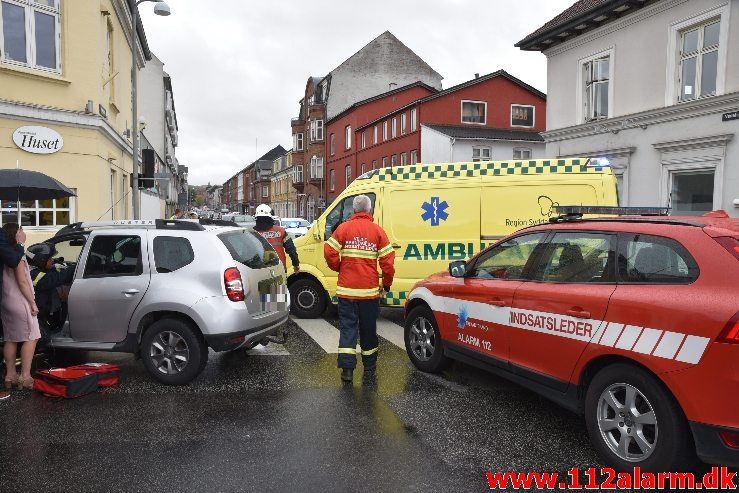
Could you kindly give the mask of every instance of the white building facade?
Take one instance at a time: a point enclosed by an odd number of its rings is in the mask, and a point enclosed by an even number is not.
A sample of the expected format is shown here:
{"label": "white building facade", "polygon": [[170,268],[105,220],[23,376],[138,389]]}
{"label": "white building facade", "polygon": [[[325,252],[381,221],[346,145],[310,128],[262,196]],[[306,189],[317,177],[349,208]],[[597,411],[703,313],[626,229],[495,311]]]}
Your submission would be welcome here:
{"label": "white building facade", "polygon": [[669,205],[675,215],[696,215],[720,208],[735,217],[739,216],[739,122],[736,114],[739,109],[739,0],[581,1],[517,44],[521,49],[544,52],[548,61],[548,84],[546,154],[552,156],[584,156],[609,159],[618,178],[620,204],[631,206]]}

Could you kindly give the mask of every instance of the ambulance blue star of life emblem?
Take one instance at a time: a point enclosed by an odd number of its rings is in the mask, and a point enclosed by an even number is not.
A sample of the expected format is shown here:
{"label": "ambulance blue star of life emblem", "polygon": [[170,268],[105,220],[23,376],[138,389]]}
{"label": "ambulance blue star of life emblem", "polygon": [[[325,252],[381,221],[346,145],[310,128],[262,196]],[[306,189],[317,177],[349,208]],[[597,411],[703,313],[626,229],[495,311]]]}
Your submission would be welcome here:
{"label": "ambulance blue star of life emblem", "polygon": [[446,201],[440,201],[439,197],[432,197],[430,202],[424,202],[421,206],[424,212],[421,217],[424,222],[430,220],[431,227],[439,226],[441,220],[446,221],[450,215],[445,211],[449,206]]}
{"label": "ambulance blue star of life emblem", "polygon": [[466,306],[465,305],[461,305],[459,309],[458,316],[458,324],[457,324],[459,329],[464,329],[466,326],[468,318],[468,311]]}

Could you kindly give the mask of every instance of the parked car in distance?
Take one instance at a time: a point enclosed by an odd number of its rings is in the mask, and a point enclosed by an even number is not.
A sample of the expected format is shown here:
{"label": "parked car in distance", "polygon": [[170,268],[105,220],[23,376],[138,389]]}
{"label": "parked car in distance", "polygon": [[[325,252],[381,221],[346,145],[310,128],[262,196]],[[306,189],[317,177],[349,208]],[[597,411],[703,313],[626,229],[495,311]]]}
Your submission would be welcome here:
{"label": "parked car in distance", "polygon": [[256,225],[256,221],[254,217],[250,215],[244,214],[225,214],[222,216],[222,220],[227,221],[235,222],[238,226],[248,228],[252,228]]}
{"label": "parked car in distance", "polygon": [[176,385],[186,384],[201,373],[208,360],[208,350],[225,351],[274,341],[288,317],[289,302],[285,271],[276,253],[261,236],[245,228],[200,224],[194,221],[158,220],[154,221],[113,221],[98,223],[78,223],[67,227],[50,241],[76,271],[61,318],[51,332],[48,348],[75,349],[132,353],[139,356],[150,375],[159,382]]}
{"label": "parked car in distance", "polygon": [[638,466],[645,470],[684,471],[698,458],[710,463],[739,466],[739,240],[739,221],[718,210],[700,217],[638,216],[634,215],[582,220],[581,213],[632,213],[636,211],[611,208],[576,207],[559,209],[565,213],[554,223],[521,229],[467,261],[451,262],[448,273],[435,274],[414,286],[406,306],[405,339],[407,352],[414,365],[425,372],[439,372],[450,358],[465,362],[507,377],[582,415],[592,443],[606,463],[622,471]]}
{"label": "parked car in distance", "polygon": [[296,238],[302,236],[306,234],[310,225],[310,224],[306,219],[300,218],[278,218],[279,225],[282,226],[291,237]]}

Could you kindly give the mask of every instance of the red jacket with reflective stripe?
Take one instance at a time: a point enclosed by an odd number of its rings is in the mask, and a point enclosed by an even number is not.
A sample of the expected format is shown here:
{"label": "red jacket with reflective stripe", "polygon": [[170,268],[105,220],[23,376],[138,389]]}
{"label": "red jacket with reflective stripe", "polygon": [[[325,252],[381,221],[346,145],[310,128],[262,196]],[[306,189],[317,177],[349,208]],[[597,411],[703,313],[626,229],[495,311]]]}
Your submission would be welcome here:
{"label": "red jacket with reflective stripe", "polygon": [[278,225],[274,225],[269,229],[261,231],[255,229],[255,231],[267,240],[277,253],[283,265],[287,268],[286,260],[286,256],[284,244],[287,233],[284,228]]}
{"label": "red jacket with reflective stripe", "polygon": [[[373,217],[366,213],[356,213],[348,220],[340,225],[324,245],[324,255],[329,267],[333,270],[339,272],[336,297],[348,299],[376,299],[380,297],[380,285],[391,286],[395,272],[394,265],[395,254],[383,229],[373,222]],[[378,263],[383,276],[381,282],[378,276]]]}

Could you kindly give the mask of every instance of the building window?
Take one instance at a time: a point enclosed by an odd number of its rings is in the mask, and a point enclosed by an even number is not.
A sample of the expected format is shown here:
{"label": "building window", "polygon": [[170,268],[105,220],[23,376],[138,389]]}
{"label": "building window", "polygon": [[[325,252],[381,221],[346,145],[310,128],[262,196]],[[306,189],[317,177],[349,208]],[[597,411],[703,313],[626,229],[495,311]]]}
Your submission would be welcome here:
{"label": "building window", "polygon": [[691,27],[681,33],[680,65],[679,72],[679,101],[687,101],[704,97],[716,95],[720,36],[720,19],[713,20]]}
{"label": "building window", "polygon": [[411,125],[411,132],[415,132],[417,128],[417,109],[413,108],[410,113]]}
{"label": "building window", "polygon": [[397,155],[392,155],[391,158],[391,167],[395,167],[397,164]]}
{"label": "building window", "polygon": [[372,163],[372,170],[375,170],[377,166],[377,160],[373,160]]}
{"label": "building window", "polygon": [[378,127],[376,124],[373,129],[373,143],[374,145],[378,144]]}
{"label": "building window", "polygon": [[383,133],[382,131],[383,137],[383,141],[387,141],[388,139],[388,121],[384,121],[383,124]]}
{"label": "building window", "polygon": [[74,197],[72,198],[37,200],[21,201],[19,209],[19,203],[15,201],[0,201],[0,209],[2,212],[0,216],[0,225],[11,223],[17,223],[24,227],[32,228],[41,227],[51,227],[68,225],[74,222]]}
{"label": "building window", "polygon": [[330,180],[329,178],[330,191],[334,191],[335,189],[335,169],[331,169],[330,172]]}
{"label": "building window", "polygon": [[332,155],[332,157],[335,153],[335,136],[332,132],[332,134],[330,134],[330,146],[329,144],[330,150],[330,155]]}
{"label": "building window", "polygon": [[491,147],[472,147],[472,162],[485,161],[489,161],[491,158]]}
{"label": "building window", "polygon": [[269,196],[269,187],[267,186],[262,186],[262,198],[268,198]]}
{"label": "building window", "polygon": [[511,107],[511,126],[516,127],[526,127],[531,128],[535,126],[535,107],[530,105],[519,105],[513,104]]}
{"label": "building window", "polygon": [[513,159],[522,160],[527,160],[531,159],[532,154],[532,150],[529,148],[514,148],[513,153]]}
{"label": "building window", "polygon": [[392,138],[396,138],[397,136],[397,117],[394,117],[392,120],[392,131],[391,136]]}
{"label": "building window", "polygon": [[610,55],[602,57],[585,62],[583,66],[584,93],[583,98],[585,122],[604,119],[609,117],[610,99]]}
{"label": "building window", "polygon": [[417,164],[418,161],[417,156],[417,152],[416,150],[412,150],[410,153],[410,160],[411,160],[410,164],[413,165]]}
{"label": "building window", "polygon": [[303,137],[304,137],[303,133],[297,133],[293,135],[294,141],[293,151],[303,151]]}
{"label": "building window", "polygon": [[10,1],[2,0],[0,4],[0,23],[2,27],[0,39],[0,51],[4,62],[19,64],[38,69],[60,72],[59,0],[16,0]]}
{"label": "building window", "polygon": [[359,176],[363,175],[365,173],[365,169],[366,167],[365,163],[362,163],[360,166],[360,171]]}
{"label": "building window", "polygon": [[400,165],[402,166],[407,164],[406,160],[407,156],[405,152],[404,152],[400,154]]}
{"label": "building window", "polygon": [[311,142],[323,141],[324,137],[324,124],[323,120],[310,120],[310,134]]}
{"label": "building window", "polygon": [[407,115],[408,114],[405,113],[401,114],[401,135],[405,135],[406,134],[407,126]]}
{"label": "building window", "polygon": [[366,132],[363,131],[361,134],[361,147],[362,149],[366,148]]}
{"label": "building window", "polygon": [[296,183],[302,183],[303,181],[303,165],[296,165],[294,169],[293,181]]}
{"label": "building window", "polygon": [[461,103],[461,119],[462,123],[482,124],[486,124],[486,111],[487,103],[482,101],[467,101],[463,100]]}
{"label": "building window", "polygon": [[351,149],[351,145],[352,135],[351,126],[346,126],[345,129],[345,148],[346,150]]}
{"label": "building window", "polygon": [[301,217],[305,217],[305,202],[303,198],[299,198],[299,216]]}
{"label": "building window", "polygon": [[351,166],[352,165],[346,165],[345,172],[345,184],[347,188],[351,182],[352,177]]}
{"label": "building window", "polygon": [[713,210],[714,202],[714,188],[715,170],[709,170],[674,172],[670,172],[671,184],[670,206],[673,214],[680,215],[700,215]]}
{"label": "building window", "polygon": [[315,219],[315,200],[313,196],[309,194],[307,201],[307,219],[310,223],[311,222]]}
{"label": "building window", "polygon": [[311,159],[310,168],[310,179],[322,179],[324,175],[323,174],[323,157],[313,155]]}
{"label": "building window", "polygon": [[388,163],[387,158],[388,157],[383,157],[382,160],[382,167],[385,168],[386,168]]}

